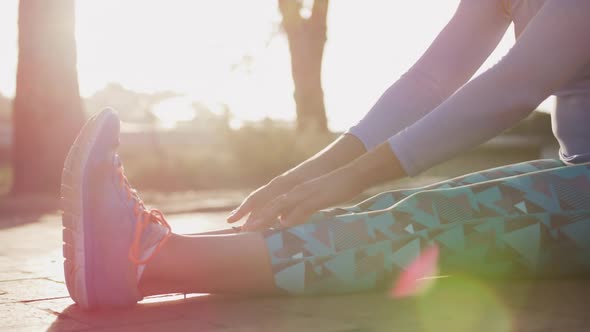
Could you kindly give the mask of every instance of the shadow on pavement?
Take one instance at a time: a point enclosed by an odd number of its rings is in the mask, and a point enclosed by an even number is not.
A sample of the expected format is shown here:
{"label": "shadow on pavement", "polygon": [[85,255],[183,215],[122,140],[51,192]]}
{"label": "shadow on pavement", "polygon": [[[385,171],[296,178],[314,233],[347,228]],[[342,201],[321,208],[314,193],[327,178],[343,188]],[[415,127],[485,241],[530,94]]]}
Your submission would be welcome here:
{"label": "shadow on pavement", "polygon": [[59,214],[59,199],[44,195],[31,195],[15,196],[6,194],[4,195],[0,195],[0,230],[20,226],[38,221],[40,217],[46,214]]}
{"label": "shadow on pavement", "polygon": [[383,293],[368,293],[351,295],[304,297],[247,297],[212,295],[190,295],[184,300],[182,295],[152,298],[132,308],[126,309],[85,312],[75,305],[68,306],[59,315],[48,331],[64,331],[68,320],[85,326],[89,329],[112,330],[147,330],[236,331],[456,331],[483,331],[498,332],[552,330],[585,331],[590,325],[586,312],[590,301],[590,284],[587,280],[515,281],[500,283],[486,283],[476,280],[457,279],[440,281],[424,295],[405,299],[391,299]]}
{"label": "shadow on pavement", "polygon": [[34,223],[40,221],[43,214],[30,214],[22,215],[24,214],[14,215],[5,215],[2,213],[0,213],[0,230],[2,230]]}
{"label": "shadow on pavement", "polygon": [[200,331],[220,330],[283,331],[323,331],[327,330],[342,331],[355,331],[364,326],[372,326],[407,327],[414,316],[410,314],[411,306],[408,301],[392,301],[380,294],[365,294],[363,295],[308,297],[254,297],[211,295],[194,296],[184,299],[180,296],[153,298],[147,300],[158,302],[137,304],[134,308],[84,312],[76,305],[71,305],[61,312],[48,331],[64,331],[65,321],[72,320],[87,326],[91,329],[122,330],[162,330],[166,329]]}

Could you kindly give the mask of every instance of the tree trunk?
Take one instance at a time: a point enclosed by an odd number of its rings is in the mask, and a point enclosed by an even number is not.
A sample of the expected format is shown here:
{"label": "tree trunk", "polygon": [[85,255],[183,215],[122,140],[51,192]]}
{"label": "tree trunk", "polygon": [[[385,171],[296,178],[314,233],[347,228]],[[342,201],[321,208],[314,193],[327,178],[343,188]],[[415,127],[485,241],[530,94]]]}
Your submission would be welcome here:
{"label": "tree trunk", "polygon": [[309,18],[303,18],[301,14],[302,0],[279,0],[279,8],[283,17],[282,25],[288,39],[291,58],[292,75],[295,87],[294,98],[296,103],[297,121],[297,129],[301,132],[314,132],[324,133],[328,131],[321,80],[321,69],[327,29],[326,22],[328,6],[328,0],[315,0],[313,4]]}
{"label": "tree trunk", "polygon": [[59,192],[61,173],[65,156],[84,120],[84,115],[79,94],[76,59],[74,4],[73,0],[48,1],[44,0],[20,0],[19,11],[19,34],[18,43],[19,49],[15,100],[13,106],[14,145],[13,151],[14,180],[12,189],[14,194],[44,192],[54,194]]}

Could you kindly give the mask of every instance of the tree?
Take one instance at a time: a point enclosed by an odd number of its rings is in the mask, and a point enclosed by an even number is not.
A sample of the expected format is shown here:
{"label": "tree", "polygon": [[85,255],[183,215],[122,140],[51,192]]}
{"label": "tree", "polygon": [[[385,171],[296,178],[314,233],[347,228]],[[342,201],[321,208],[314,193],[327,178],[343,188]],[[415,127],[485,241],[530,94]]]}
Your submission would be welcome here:
{"label": "tree", "polygon": [[328,132],[321,79],[321,69],[327,29],[326,21],[329,0],[314,0],[309,17],[303,17],[303,0],[279,0],[279,9],[282,15],[282,26],[287,36],[291,58],[292,77],[295,85],[294,98],[296,103],[297,121],[297,130],[305,132]]}
{"label": "tree", "polygon": [[16,92],[13,107],[13,121],[14,135],[13,158],[14,180],[12,189],[14,194],[45,192],[58,194],[64,158],[84,120],[84,115],[79,93],[76,63],[75,25],[74,0],[51,1],[41,0],[20,0],[18,25],[19,29],[18,46],[19,50],[17,71]]}

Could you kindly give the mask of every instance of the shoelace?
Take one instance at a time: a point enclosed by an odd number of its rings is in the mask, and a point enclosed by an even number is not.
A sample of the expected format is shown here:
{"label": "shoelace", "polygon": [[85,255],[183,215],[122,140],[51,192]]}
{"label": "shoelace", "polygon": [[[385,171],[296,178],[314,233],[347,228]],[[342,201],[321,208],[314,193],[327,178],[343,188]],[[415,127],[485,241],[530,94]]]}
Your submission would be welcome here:
{"label": "shoelace", "polygon": [[[152,209],[148,210],[135,189],[132,188],[124,173],[123,165],[119,165],[118,172],[120,180],[119,185],[126,190],[128,196],[127,198],[134,201],[134,210],[133,212],[136,218],[136,224],[134,238],[129,253],[129,258],[134,264],[139,265],[145,264],[152,259],[171,235],[171,228],[161,211],[156,209]],[[147,226],[153,222],[157,223],[167,228],[167,233],[148,257],[141,259],[140,245],[141,237]]]}

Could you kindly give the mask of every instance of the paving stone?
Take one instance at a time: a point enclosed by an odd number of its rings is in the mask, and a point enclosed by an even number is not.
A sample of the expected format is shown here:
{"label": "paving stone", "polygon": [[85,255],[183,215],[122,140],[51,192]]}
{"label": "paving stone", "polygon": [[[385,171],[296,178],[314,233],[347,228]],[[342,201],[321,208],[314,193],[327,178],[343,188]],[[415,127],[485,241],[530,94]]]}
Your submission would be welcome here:
{"label": "paving stone", "polygon": [[46,330],[51,331],[71,331],[89,328],[88,325],[63,317],[58,314],[43,310],[21,303],[13,303],[9,304],[0,304],[0,330],[5,331],[42,331]]}
{"label": "paving stone", "polygon": [[4,260],[4,262],[0,263],[0,281],[23,279],[37,279],[41,278],[50,279],[61,282],[64,282],[63,267],[63,261],[61,249],[41,254],[35,257],[25,258],[21,257],[10,260]]}
{"label": "paving stone", "polygon": [[514,326],[523,331],[549,331],[553,330],[570,331],[581,329],[590,330],[590,316],[585,308],[590,308],[590,280],[545,280],[543,281],[519,281],[505,282],[497,287],[504,302],[510,308]]}
{"label": "paving stone", "polygon": [[0,289],[6,293],[1,295],[0,296],[0,303],[6,303],[28,301],[33,301],[51,298],[61,297],[65,297],[69,296],[65,284],[46,279],[26,279],[24,280],[4,281],[0,281]]}
{"label": "paving stone", "polygon": [[171,320],[169,321],[161,321],[142,324],[123,325],[106,327],[100,327],[92,328],[88,331],[97,332],[102,331],[106,332],[110,331],[115,332],[121,331],[130,332],[141,332],[180,331],[214,331],[216,327],[206,322],[185,320]]}
{"label": "paving stone", "polygon": [[283,331],[287,332],[304,331],[312,331],[316,332],[323,331],[327,332],[332,331],[361,331],[367,329],[356,323],[345,320],[336,320],[317,317],[312,318],[295,316],[277,316],[265,317],[261,315],[256,321],[248,322],[230,323],[226,321],[224,327],[217,327],[211,331]]}
{"label": "paving stone", "polygon": [[96,328],[107,328],[112,327],[142,325],[183,319],[188,311],[193,309],[189,306],[186,307],[176,301],[166,302],[165,304],[159,303],[155,303],[141,304],[131,308],[113,309],[105,310],[84,311],[69,299],[61,299],[42,301],[29,304],[37,308],[54,312],[60,312],[62,316],[75,320]]}
{"label": "paving stone", "polygon": [[24,279],[28,279],[37,277],[41,277],[45,275],[44,273],[34,274],[33,272],[25,270],[22,265],[22,259],[17,259],[5,256],[0,256],[0,281],[11,280]]}
{"label": "paving stone", "polygon": [[49,312],[54,312],[61,313],[65,316],[70,316],[74,319],[78,319],[74,316],[76,315],[71,315],[70,312],[74,311],[75,304],[71,298],[60,298],[56,299],[52,299],[46,300],[27,303],[27,305],[37,308],[37,309]]}
{"label": "paving stone", "polygon": [[86,324],[94,328],[107,329],[121,327],[138,329],[142,326],[181,327],[182,323],[170,323],[175,321],[184,322],[189,330],[198,327],[205,327],[209,330],[233,328],[251,328],[259,330],[274,331],[290,329],[295,330],[310,329],[324,332],[328,327],[342,330],[357,328],[357,324],[336,319],[317,317],[308,317],[288,312],[278,312],[269,307],[269,303],[257,303],[256,299],[239,298],[219,298],[214,296],[190,297],[184,300],[182,296],[173,296],[161,299],[166,301],[143,303],[133,308],[127,309],[86,312],[81,310],[68,299],[62,299],[42,301],[29,304],[37,308],[55,312],[61,312],[63,316]]}
{"label": "paving stone", "polygon": [[43,277],[43,274],[33,274],[32,272],[24,271],[14,271],[8,272],[0,271],[0,281],[6,281],[21,280],[26,279],[39,278]]}

